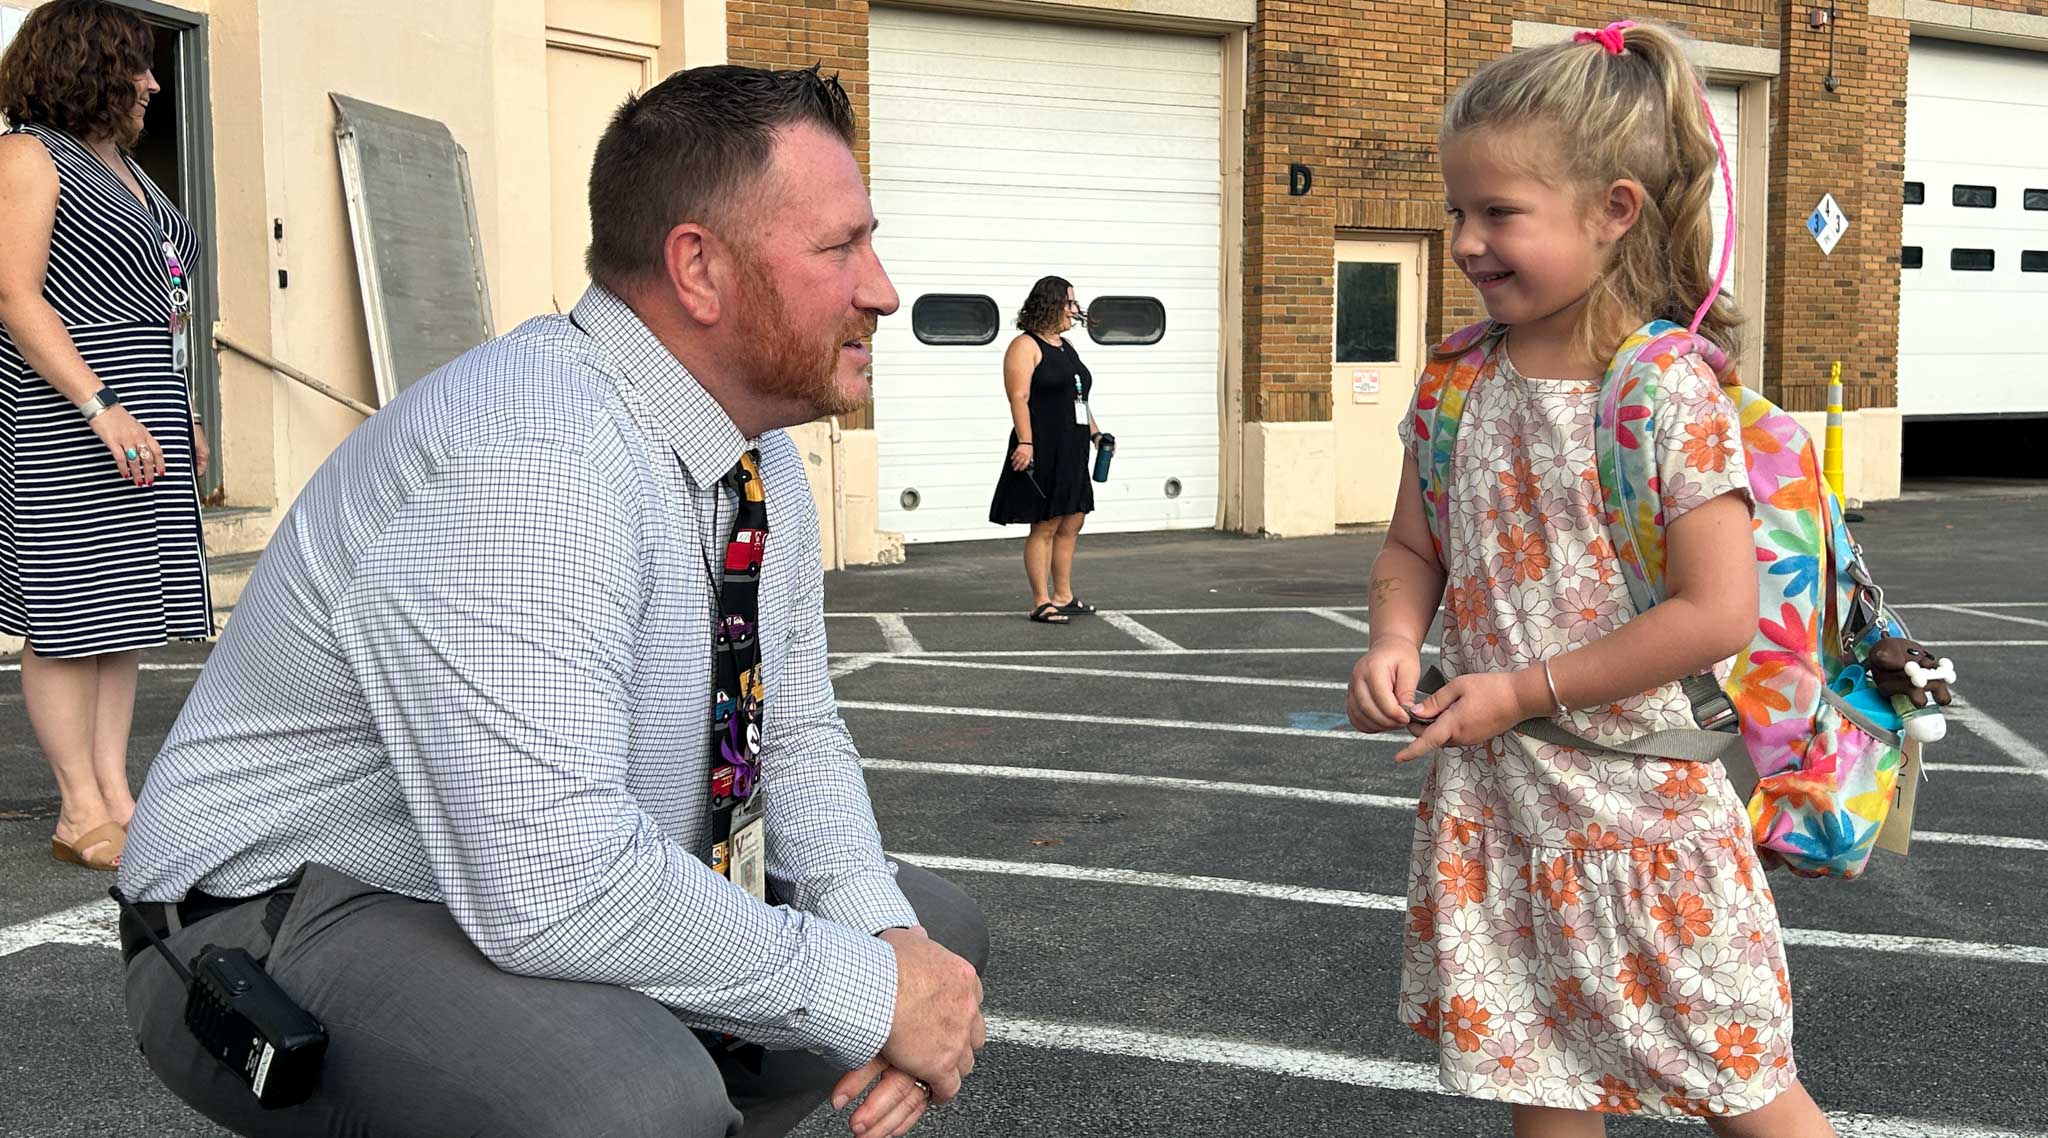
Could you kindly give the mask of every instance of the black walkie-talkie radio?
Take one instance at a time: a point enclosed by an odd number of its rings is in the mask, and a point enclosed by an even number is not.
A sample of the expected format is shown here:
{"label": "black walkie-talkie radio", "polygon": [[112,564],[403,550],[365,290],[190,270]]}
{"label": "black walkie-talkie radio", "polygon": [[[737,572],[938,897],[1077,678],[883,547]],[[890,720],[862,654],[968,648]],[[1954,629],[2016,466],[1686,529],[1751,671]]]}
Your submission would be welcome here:
{"label": "black walkie-talkie radio", "polygon": [[273,1109],[303,1102],[315,1088],[328,1039],[323,1026],[289,997],[245,948],[204,945],[187,969],[118,888],[109,892],[189,987],[184,1021],[201,1046],[247,1083],[262,1108]]}

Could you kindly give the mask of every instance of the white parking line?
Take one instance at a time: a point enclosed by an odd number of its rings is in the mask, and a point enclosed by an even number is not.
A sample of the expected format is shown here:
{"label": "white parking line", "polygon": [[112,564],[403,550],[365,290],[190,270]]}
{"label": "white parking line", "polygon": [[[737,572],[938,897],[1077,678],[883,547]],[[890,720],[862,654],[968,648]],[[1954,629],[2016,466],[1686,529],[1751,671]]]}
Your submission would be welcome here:
{"label": "white parking line", "polygon": [[[138,665],[141,671],[162,671],[166,672],[199,671],[203,667],[203,663],[151,663],[145,662]],[[17,672],[21,669],[18,663],[0,664],[0,672]]]}
{"label": "white parking line", "polygon": [[1926,763],[1922,769],[1929,773],[1970,773],[2033,776],[2048,777],[2048,771],[2019,765],[1958,763]]}
{"label": "white parking line", "polygon": [[1976,616],[2013,623],[2048,628],[2048,620],[2008,614],[1989,610],[1991,606],[1971,606],[1948,604],[1930,604],[1924,607],[1932,610]]}
{"label": "white parking line", "polygon": [[[1205,606],[1199,607],[1120,609],[1115,611],[1134,616],[1167,615],[1300,613],[1317,611],[1305,606]],[[907,617],[955,618],[976,617],[1014,617],[1016,613],[1006,610],[951,610],[947,611],[907,611],[889,614]],[[827,619],[870,618],[886,614],[864,611],[826,612]],[[1331,611],[1366,612],[1366,606],[1329,606]]]}
{"label": "white parking line", "polygon": [[[1118,657],[1214,657],[1284,655],[1338,656],[1356,658],[1366,650],[1361,645],[1341,647],[1181,648],[1175,651],[1135,648],[1125,649],[931,650],[921,653],[924,659],[1004,659]],[[1421,647],[1421,655],[1432,656],[1440,654],[1438,645],[1426,644]],[[833,658],[875,654],[849,651],[830,653]]]}
{"label": "white parking line", "polygon": [[[2048,601],[1999,601],[1995,602],[1968,602],[1972,607],[1992,609],[2007,608],[2033,608],[2048,607]],[[1945,607],[1945,603],[1930,602],[1894,603],[1887,602],[1888,607],[1896,609],[1937,609]]]}
{"label": "white parking line", "polygon": [[[1416,797],[1178,777],[1064,769],[977,764],[936,763],[908,760],[862,759],[865,768],[888,772],[998,778],[1098,785],[1119,785],[1179,791],[1201,791],[1396,810],[1412,814],[1418,805]],[[1916,830],[1912,834],[1913,843],[1953,844],[2048,853],[2048,840],[1997,835],[1982,835]]]}
{"label": "white parking line", "polygon": [[[891,855],[935,871],[1030,877],[1194,891],[1382,911],[1407,912],[1407,898],[1385,894],[1223,878],[1082,866],[1052,862],[1024,862],[891,851]],[[1780,932],[1786,945],[1870,951],[2048,966],[2048,947],[1970,942],[1946,939],[1783,927]]]}
{"label": "white parking line", "polygon": [[116,925],[117,908],[110,899],[83,905],[35,920],[0,929],[0,958],[32,947],[53,943],[119,947]]}
{"label": "white parking line", "polygon": [[1261,677],[1222,676],[1193,673],[1159,672],[1016,664],[954,659],[934,659],[928,655],[916,657],[886,656],[867,658],[870,663],[899,664],[934,668],[987,670],[1068,676],[1220,684],[1226,685],[1279,687],[1310,690],[1346,690],[1348,685],[1339,682]]}
{"label": "white parking line", "polygon": [[1371,630],[1369,623],[1347,615],[1338,609],[1328,608],[1307,609],[1312,614],[1339,625],[1370,636]]}
{"label": "white parking line", "polygon": [[[1067,712],[1038,712],[999,708],[936,706],[889,702],[841,700],[839,706],[845,709],[936,715],[1111,725],[1344,740],[1368,740],[1408,742],[1410,735],[1391,732],[1361,734],[1342,727],[1324,730],[1255,724],[1153,718],[1106,716]],[[1923,769],[1930,773],[1980,773],[2048,777],[2048,770],[2016,765],[1927,763]]]}
{"label": "white parking line", "polygon": [[[1055,1021],[997,1014],[986,1018],[989,1039],[1027,1047],[1192,1064],[1205,1064],[1367,1088],[1436,1095],[1452,1095],[1440,1084],[1434,1065],[1262,1044],[1248,1041],[1157,1032],[1102,1025]],[[2039,1132],[1998,1130],[1953,1123],[1830,1111],[1829,1117],[1841,1138],[2044,1138]],[[1691,1119],[1658,1118],[1663,1121],[1696,1126]]]}
{"label": "white parking line", "polygon": [[1103,621],[1123,631],[1148,647],[1156,650],[1174,652],[1183,650],[1177,643],[1147,627],[1126,613],[1104,610],[1098,614]]}
{"label": "white parking line", "polygon": [[2048,754],[2038,745],[2022,737],[1972,703],[1959,699],[1943,713],[1953,717],[1962,725],[2018,762],[2039,771],[2048,771]]}
{"label": "white parking line", "polygon": [[1337,805],[1400,809],[1413,814],[1418,804],[1414,796],[1381,795],[1310,788],[1239,783],[1227,781],[1061,769],[1020,767],[979,764],[932,763],[906,760],[862,759],[865,768],[891,772],[1001,778],[1097,785],[1118,785],[1182,791],[1204,791],[1246,794],[1252,796],[1319,802]]}
{"label": "white parking line", "polygon": [[874,619],[878,624],[891,652],[914,654],[922,652],[921,647],[911,632],[902,616],[889,614],[877,614]]}
{"label": "white parking line", "polygon": [[845,658],[836,660],[828,665],[827,679],[835,681],[862,670],[883,659],[883,657],[869,656],[850,656]]}
{"label": "white parking line", "polygon": [[845,709],[1004,719],[1016,719],[1086,724],[1183,729],[1340,740],[1366,740],[1408,742],[1412,738],[1405,733],[1360,734],[1348,728],[1324,730],[1263,725],[1095,715],[1065,712],[1033,712],[994,708],[943,707],[887,702],[841,700],[838,707]]}

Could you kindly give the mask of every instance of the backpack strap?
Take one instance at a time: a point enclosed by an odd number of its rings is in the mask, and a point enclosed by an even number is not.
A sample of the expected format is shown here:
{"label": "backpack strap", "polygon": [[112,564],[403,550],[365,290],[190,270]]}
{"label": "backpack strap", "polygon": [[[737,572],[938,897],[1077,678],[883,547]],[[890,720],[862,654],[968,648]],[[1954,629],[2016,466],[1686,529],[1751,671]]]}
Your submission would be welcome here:
{"label": "backpack strap", "polygon": [[1667,320],[1648,323],[1623,341],[1604,374],[1595,418],[1596,465],[1604,502],[1603,521],[1638,615],[1666,598],[1664,516],[1655,442],[1658,393],[1665,372],[1687,355],[1699,355],[1717,374],[1726,368],[1726,354],[1706,340]]}
{"label": "backpack strap", "polygon": [[[1550,718],[1536,717],[1518,723],[1508,731],[1549,744],[1581,750],[1591,748],[1646,758],[1694,762],[1723,761],[1732,774],[1749,769],[1749,753],[1743,737],[1735,732],[1694,729],[1671,729],[1655,731],[1619,743],[1597,743],[1574,734]],[[1448,681],[1440,668],[1432,665],[1418,681],[1417,694],[1425,697],[1442,688]]]}
{"label": "backpack strap", "polygon": [[1447,539],[1449,505],[1448,488],[1458,432],[1469,391],[1503,329],[1487,320],[1460,329],[1434,350],[1420,380],[1412,428],[1425,453],[1418,465],[1426,518],[1440,564],[1445,563],[1444,544]]}

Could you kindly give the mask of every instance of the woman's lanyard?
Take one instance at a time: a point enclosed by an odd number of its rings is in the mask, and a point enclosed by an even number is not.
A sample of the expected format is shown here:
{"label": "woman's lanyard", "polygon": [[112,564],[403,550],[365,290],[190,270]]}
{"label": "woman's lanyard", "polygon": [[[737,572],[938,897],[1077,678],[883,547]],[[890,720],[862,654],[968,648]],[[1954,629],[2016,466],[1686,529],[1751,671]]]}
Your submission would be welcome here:
{"label": "woman's lanyard", "polygon": [[192,309],[190,288],[186,272],[172,242],[166,237],[161,246],[169,288],[171,308],[168,324],[172,342],[173,367],[181,376],[186,373],[188,362],[188,333]]}
{"label": "woman's lanyard", "polygon": [[[1087,397],[1079,370],[1078,358],[1075,362],[1076,369],[1073,376],[1075,407],[1075,420],[1077,425],[1088,426],[1091,421]],[[1068,354],[1072,354],[1063,342],[1062,347]]]}

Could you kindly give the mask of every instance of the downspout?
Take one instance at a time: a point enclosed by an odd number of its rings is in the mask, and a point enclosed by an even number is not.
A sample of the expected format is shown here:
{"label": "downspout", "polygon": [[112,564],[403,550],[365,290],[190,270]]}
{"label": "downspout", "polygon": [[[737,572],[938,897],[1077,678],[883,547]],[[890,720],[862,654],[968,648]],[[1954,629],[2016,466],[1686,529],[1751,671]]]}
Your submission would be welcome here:
{"label": "downspout", "polygon": [[846,500],[844,480],[843,433],[839,417],[835,415],[829,418],[834,539],[832,570],[846,569]]}

